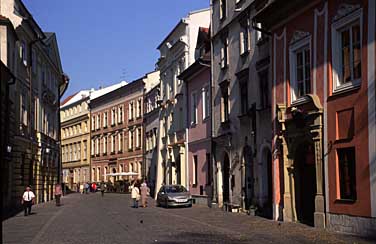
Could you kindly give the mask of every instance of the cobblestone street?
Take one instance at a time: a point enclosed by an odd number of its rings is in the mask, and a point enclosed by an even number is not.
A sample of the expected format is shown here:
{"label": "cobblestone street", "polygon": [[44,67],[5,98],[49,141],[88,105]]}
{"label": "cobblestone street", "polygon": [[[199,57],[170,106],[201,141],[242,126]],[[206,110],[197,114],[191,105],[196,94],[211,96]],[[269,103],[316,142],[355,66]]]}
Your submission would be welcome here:
{"label": "cobblestone street", "polygon": [[107,194],[102,198],[99,193],[86,195],[72,194],[62,198],[63,206],[56,208],[52,202],[38,205],[33,207],[32,216],[24,217],[22,213],[3,222],[3,243],[10,244],[28,243],[39,244],[81,243],[85,244],[106,243],[161,243],[165,244],[216,243],[345,243],[368,243],[367,241],[353,236],[331,233],[327,231],[313,228],[304,225],[291,223],[280,223],[258,217],[253,217],[241,214],[227,213],[217,209],[209,209],[203,206],[195,206],[191,208],[167,209],[154,207],[154,202],[150,202],[151,207],[135,209],[131,208],[130,196],[121,194]]}

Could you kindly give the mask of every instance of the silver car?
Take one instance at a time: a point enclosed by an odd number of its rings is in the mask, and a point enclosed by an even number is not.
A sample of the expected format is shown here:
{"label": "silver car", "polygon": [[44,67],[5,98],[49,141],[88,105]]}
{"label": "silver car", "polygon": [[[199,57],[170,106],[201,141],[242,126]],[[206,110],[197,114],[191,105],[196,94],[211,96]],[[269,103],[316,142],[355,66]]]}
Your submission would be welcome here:
{"label": "silver car", "polygon": [[192,198],[191,194],[187,191],[185,187],[181,185],[166,185],[161,187],[157,195],[157,205],[167,207],[165,208],[179,206],[192,207]]}

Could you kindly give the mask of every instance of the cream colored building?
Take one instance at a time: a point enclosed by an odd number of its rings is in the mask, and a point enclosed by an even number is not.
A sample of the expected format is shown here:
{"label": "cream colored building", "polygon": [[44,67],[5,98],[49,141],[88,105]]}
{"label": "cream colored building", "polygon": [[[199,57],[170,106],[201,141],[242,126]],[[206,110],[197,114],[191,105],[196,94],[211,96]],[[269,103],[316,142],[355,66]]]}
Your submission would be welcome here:
{"label": "cream colored building", "polygon": [[175,27],[159,45],[160,57],[157,63],[158,68],[160,71],[160,100],[161,108],[159,116],[158,154],[157,177],[155,185],[157,192],[162,183],[169,184],[181,184],[188,187],[189,183],[187,158],[186,117],[186,88],[182,81],[176,77],[195,61],[195,51],[198,32],[200,27],[209,28],[210,14],[209,8],[196,11],[190,12],[187,16],[181,19]]}
{"label": "cream colored building", "polygon": [[91,90],[84,90],[66,98],[61,104],[60,108],[61,130],[61,137],[62,143],[61,145],[63,182],[72,190],[77,190],[80,184],[91,181],[90,176],[90,167],[91,163],[90,152],[90,119],[89,102]]}
{"label": "cream colored building", "polygon": [[7,147],[7,158],[1,161],[7,170],[2,172],[5,180],[2,184],[7,184],[7,191],[3,196],[4,209],[14,210],[20,207],[20,198],[26,186],[30,184],[35,194],[37,203],[48,201],[54,198],[54,184],[59,182],[60,157],[59,132],[59,100],[66,89],[68,82],[63,72],[55,33],[45,33],[40,27],[21,0],[0,0],[0,59],[15,77],[15,81],[9,88],[10,108],[9,141]]}

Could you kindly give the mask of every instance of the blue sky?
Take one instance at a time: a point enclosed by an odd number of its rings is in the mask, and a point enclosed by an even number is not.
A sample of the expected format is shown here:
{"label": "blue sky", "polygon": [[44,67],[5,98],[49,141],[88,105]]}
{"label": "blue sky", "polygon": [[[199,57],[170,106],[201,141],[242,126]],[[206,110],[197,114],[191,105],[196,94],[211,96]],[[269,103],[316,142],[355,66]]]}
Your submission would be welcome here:
{"label": "blue sky", "polygon": [[23,0],[33,16],[45,32],[55,32],[57,36],[62,63],[64,71],[71,77],[70,85],[64,97],[82,89],[98,88],[100,86],[107,86],[123,80],[131,81],[153,70],[159,54],[156,49],[158,45],[177,23],[182,18],[190,11],[209,7],[209,0],[77,0]]}

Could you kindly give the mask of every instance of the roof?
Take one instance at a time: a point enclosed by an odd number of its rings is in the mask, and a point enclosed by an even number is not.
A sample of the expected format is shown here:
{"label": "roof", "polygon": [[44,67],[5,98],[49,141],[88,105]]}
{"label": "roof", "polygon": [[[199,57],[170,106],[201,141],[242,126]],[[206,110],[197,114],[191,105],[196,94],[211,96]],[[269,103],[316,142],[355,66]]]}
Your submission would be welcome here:
{"label": "roof", "polygon": [[61,108],[63,108],[75,103],[86,98],[90,96],[90,90],[81,90],[83,91],[76,92],[76,93],[72,95],[67,97],[61,104]]}
{"label": "roof", "polygon": [[65,98],[60,104],[60,106],[63,106],[64,105],[78,93],[78,92],[75,93]]}
{"label": "roof", "polygon": [[158,46],[157,49],[161,49],[160,48],[164,42],[168,41],[167,40],[173,33],[178,27],[181,24],[187,24],[186,21],[186,20],[190,15],[206,11],[210,10],[210,8],[206,8],[202,9],[196,10],[189,12],[187,16],[181,19],[180,20],[176,25],[170,32],[163,40]]}
{"label": "roof", "polygon": [[128,84],[126,81],[121,81],[121,82],[104,88],[91,92],[90,97],[91,100],[93,100],[102,96],[115,90]]}

